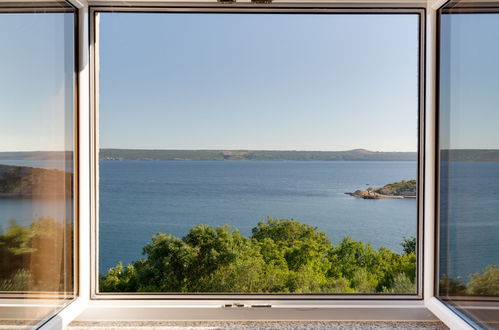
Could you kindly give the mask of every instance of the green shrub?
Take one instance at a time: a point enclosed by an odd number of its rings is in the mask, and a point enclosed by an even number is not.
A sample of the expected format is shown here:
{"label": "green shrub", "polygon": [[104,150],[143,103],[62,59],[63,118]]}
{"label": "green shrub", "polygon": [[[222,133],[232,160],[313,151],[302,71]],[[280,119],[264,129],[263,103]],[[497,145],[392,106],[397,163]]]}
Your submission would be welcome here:
{"label": "green shrub", "polygon": [[154,235],[151,243],[144,247],[145,258],[125,267],[120,263],[101,277],[100,286],[101,292],[203,292],[236,293],[369,293],[381,292],[415,293],[415,282],[416,258],[412,252],[401,255],[385,248],[373,249],[371,245],[358,242],[346,237],[337,245],[333,245],[328,237],[316,228],[294,220],[268,218],[260,223],[252,230],[252,237],[245,237],[228,226],[214,228],[210,226],[200,225],[193,227],[185,237],[181,238],[161,233]]}

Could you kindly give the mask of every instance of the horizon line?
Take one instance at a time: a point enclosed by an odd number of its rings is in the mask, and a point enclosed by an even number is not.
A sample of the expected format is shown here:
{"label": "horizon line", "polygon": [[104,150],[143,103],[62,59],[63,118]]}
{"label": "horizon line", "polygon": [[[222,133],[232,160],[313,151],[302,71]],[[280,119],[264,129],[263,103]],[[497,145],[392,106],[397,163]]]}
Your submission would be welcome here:
{"label": "horizon line", "polygon": [[[389,153],[416,153],[419,151],[399,151],[401,150],[393,151],[387,151],[371,150],[363,148],[358,148],[343,150],[327,150],[288,149],[225,149],[221,148],[205,149],[200,148],[198,149],[154,149],[132,148],[107,148],[99,148],[99,150],[129,150],[152,151],[254,151],[295,152],[339,152],[360,151],[364,151],[376,153],[378,152]],[[11,150],[9,151],[0,151],[0,153],[33,153],[48,152],[46,153],[55,152],[75,152],[75,150]],[[457,151],[461,150],[488,151],[499,151],[499,147],[497,148],[465,148],[443,149],[440,150],[450,150]]]}
{"label": "horizon line", "polygon": [[178,149],[154,149],[132,148],[109,148],[101,148],[98,150],[131,150],[154,151],[275,151],[298,152],[341,152],[356,151],[379,152],[418,152],[416,151],[385,151],[371,150],[363,148],[358,148],[342,150],[329,150],[307,149],[256,149],[258,148],[252,149],[248,149],[244,148],[238,149],[214,148],[210,148],[182,149],[176,148]]}
{"label": "horizon line", "polygon": [[[182,149],[178,148],[172,149],[166,149],[150,148],[146,149],[142,148],[110,148],[107,147],[103,148],[99,148],[99,150],[129,150],[152,151],[258,151],[287,152],[341,152],[362,151],[369,152],[400,153],[402,152],[407,153],[415,153],[419,151],[402,151],[398,150],[394,151],[387,151],[371,150],[363,148],[358,148],[342,150],[329,150],[307,149],[233,149],[215,148],[205,149],[201,148],[189,149]],[[44,152],[74,152],[74,150],[34,150],[26,151],[0,151],[0,153],[11,153],[15,152],[19,153],[23,152],[27,153]],[[499,149],[492,149],[495,150],[499,150]]]}

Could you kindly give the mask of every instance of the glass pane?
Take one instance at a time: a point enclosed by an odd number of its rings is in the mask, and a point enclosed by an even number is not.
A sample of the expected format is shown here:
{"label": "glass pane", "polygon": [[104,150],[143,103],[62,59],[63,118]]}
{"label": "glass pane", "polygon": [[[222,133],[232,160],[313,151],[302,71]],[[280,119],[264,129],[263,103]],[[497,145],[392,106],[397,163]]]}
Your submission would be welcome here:
{"label": "glass pane", "polygon": [[10,306],[0,308],[0,327],[32,326],[68,303],[74,296],[74,270],[73,251],[74,219],[73,215],[74,147],[73,143],[75,70],[74,10],[54,1],[54,8],[23,9],[17,12],[0,7],[0,114],[0,304],[6,303]]}
{"label": "glass pane", "polygon": [[101,292],[296,293],[353,293],[416,294],[416,273],[418,110],[418,14],[253,14],[119,13],[100,13],[99,123],[100,127],[99,198],[99,265]]}
{"label": "glass pane", "polygon": [[441,15],[440,102],[440,261],[440,285],[438,295],[452,306],[486,328],[499,328],[499,141],[499,131],[496,126],[499,121],[499,17],[499,11],[492,8],[475,8],[471,2],[451,2]]}

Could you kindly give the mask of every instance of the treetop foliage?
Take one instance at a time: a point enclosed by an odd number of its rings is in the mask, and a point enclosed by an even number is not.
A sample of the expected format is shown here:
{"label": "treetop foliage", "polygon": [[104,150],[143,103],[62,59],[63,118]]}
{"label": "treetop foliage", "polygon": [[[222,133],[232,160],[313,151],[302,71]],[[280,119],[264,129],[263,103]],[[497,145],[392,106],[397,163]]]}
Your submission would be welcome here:
{"label": "treetop foliage", "polygon": [[415,293],[416,256],[413,252],[400,255],[386,248],[375,250],[371,245],[357,242],[346,236],[338,245],[333,245],[330,239],[315,227],[290,219],[267,219],[258,223],[253,229],[251,237],[245,237],[237,230],[232,230],[229,226],[215,227],[199,225],[192,228],[186,236],[180,239],[171,235],[160,233],[153,236],[151,243],[144,247],[143,252],[146,257],[125,267],[120,263],[101,276],[100,287],[101,292],[182,292],[255,293]]}
{"label": "treetop foliage", "polygon": [[[157,233],[143,250],[144,258],[125,266],[121,262],[100,276],[100,292],[156,292],[257,293],[415,293],[416,259],[416,238],[404,238],[402,245],[403,253],[399,254],[383,247],[376,250],[370,245],[345,237],[336,245],[323,233],[316,228],[293,220],[268,218],[256,225],[250,237],[245,237],[237,230],[232,230],[229,226],[217,227],[201,225],[193,227],[185,237],[179,238],[169,234]],[[60,258],[54,258],[54,252],[61,254],[64,249],[68,250],[73,230],[64,230],[63,224],[48,218],[38,218],[28,226],[22,226],[13,220],[5,231],[0,230],[0,291],[68,291],[64,283],[71,283],[71,278],[60,277]],[[467,284],[460,278],[454,279],[444,275],[440,281],[440,290],[442,295],[499,296],[499,265],[490,265],[481,271],[470,275]]]}

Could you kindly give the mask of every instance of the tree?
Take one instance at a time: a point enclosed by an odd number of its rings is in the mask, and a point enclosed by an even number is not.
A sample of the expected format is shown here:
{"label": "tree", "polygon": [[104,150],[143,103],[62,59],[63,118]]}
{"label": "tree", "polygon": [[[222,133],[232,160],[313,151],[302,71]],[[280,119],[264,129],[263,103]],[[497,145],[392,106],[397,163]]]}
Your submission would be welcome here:
{"label": "tree", "polygon": [[[283,256],[286,261],[289,270],[296,271],[306,268],[310,268],[315,271],[325,271],[329,266],[327,259],[327,254],[331,246],[331,242],[324,233],[317,231],[317,228],[292,220],[267,218],[267,222],[262,221],[258,223],[257,227],[252,230],[252,238],[259,242],[267,240],[267,244],[273,242],[275,248],[262,250],[265,252],[272,254],[274,258]],[[266,254],[264,256],[267,260],[271,259],[270,255]],[[276,250],[280,253],[275,254]]]}
{"label": "tree", "polygon": [[403,242],[401,244],[403,248],[404,254],[416,253],[416,237],[411,237],[413,238],[408,237],[404,237],[403,240]]}
{"label": "tree", "polygon": [[390,288],[384,288],[383,293],[401,294],[413,292],[414,294],[416,291],[416,287],[414,282],[407,276],[403,273],[399,273],[395,275],[393,283]]}
{"label": "tree", "polygon": [[339,245],[332,245],[330,239],[316,228],[291,219],[276,219],[268,218],[260,223],[252,230],[252,237],[244,237],[238,230],[232,230],[229,226],[215,227],[200,225],[193,227],[185,237],[179,238],[167,234],[159,233],[153,236],[152,242],[143,248],[144,258],[125,267],[120,263],[101,277],[100,287],[103,292],[219,292],[254,293],[361,293],[387,292],[414,293],[415,261],[414,253],[400,255],[386,248],[375,250],[371,245],[355,241],[349,237],[344,238]]}

